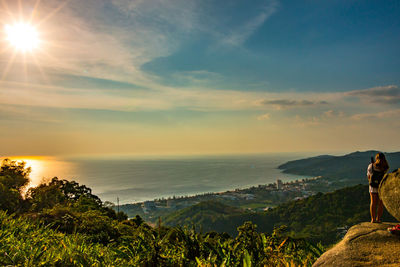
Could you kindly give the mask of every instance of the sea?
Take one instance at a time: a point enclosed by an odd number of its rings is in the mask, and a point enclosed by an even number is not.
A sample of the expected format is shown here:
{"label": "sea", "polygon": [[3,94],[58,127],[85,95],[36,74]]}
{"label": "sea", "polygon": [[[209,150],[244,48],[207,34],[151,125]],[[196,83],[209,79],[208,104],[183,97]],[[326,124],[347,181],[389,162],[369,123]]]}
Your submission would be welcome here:
{"label": "sea", "polygon": [[66,157],[10,157],[15,160],[23,160],[32,170],[30,175],[31,181],[30,186],[35,186],[54,177],[61,179],[73,180],[91,188],[93,193],[97,195],[104,201],[116,202],[118,197],[120,204],[126,204],[176,196],[186,196],[214,192],[219,192],[272,183],[279,179],[285,182],[310,177],[282,173],[277,167],[285,162],[310,156],[305,154],[287,154],[228,155],[196,156],[153,156],[149,157],[127,156]]}

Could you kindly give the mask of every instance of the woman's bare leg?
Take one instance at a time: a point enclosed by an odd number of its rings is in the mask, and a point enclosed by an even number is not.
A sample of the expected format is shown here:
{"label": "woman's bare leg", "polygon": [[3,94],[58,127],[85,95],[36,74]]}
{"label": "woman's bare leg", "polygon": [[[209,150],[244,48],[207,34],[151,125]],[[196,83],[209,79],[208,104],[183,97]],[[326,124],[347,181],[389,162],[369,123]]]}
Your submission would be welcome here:
{"label": "woman's bare leg", "polygon": [[381,219],[383,212],[383,203],[381,199],[380,199],[378,195],[378,202],[377,207],[378,205],[377,212],[377,216],[376,221],[379,222],[381,221]]}
{"label": "woman's bare leg", "polygon": [[372,223],[376,222],[376,210],[378,202],[378,194],[376,193],[370,193],[371,200],[370,207],[371,221]]}

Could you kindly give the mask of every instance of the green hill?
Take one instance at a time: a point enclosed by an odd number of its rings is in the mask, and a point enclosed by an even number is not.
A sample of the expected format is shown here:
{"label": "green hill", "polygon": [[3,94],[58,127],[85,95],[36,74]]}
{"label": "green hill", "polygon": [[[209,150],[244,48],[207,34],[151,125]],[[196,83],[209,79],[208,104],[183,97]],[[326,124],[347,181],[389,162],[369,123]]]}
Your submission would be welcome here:
{"label": "green hill", "polygon": [[[195,225],[205,231],[209,231],[226,232],[232,235],[237,235],[236,228],[240,225],[247,221],[251,221],[256,224],[261,232],[271,232],[274,228],[282,225],[286,225],[293,236],[302,237],[314,242],[321,242],[325,244],[331,244],[339,240],[346,229],[352,225],[370,220],[369,211],[369,194],[367,185],[359,185],[342,189],[326,194],[319,193],[313,196],[300,200],[288,202],[265,212],[251,212],[235,209],[217,202],[212,202],[202,203],[185,209],[165,217],[164,222],[169,225]],[[383,220],[395,221],[386,211]]]}
{"label": "green hill", "polygon": [[220,218],[227,217],[233,214],[245,214],[244,210],[227,205],[217,201],[205,201],[198,204],[185,209],[180,210],[166,217],[164,223],[168,225],[174,224],[175,225],[191,225],[194,221],[196,225],[205,226],[209,229],[212,229],[212,225]]}
{"label": "green hill", "polygon": [[[341,156],[334,156],[326,155],[291,161],[290,161],[277,167],[286,173],[310,176],[322,176],[333,180],[344,179],[356,180],[362,182],[366,182],[366,171],[367,167],[370,162],[370,158],[375,156],[378,151],[370,150],[371,151],[355,152]],[[385,153],[391,169],[396,169],[400,167],[400,152],[395,152],[391,153]]]}

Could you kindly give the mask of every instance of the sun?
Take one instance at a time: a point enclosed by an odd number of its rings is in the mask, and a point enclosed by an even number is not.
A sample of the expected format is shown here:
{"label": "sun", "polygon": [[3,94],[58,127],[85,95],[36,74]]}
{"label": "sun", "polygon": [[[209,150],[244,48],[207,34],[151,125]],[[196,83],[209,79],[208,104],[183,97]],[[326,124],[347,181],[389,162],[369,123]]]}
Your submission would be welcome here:
{"label": "sun", "polygon": [[1,60],[6,56],[10,57],[4,66],[0,69],[0,83],[6,80],[10,71],[15,71],[14,63],[18,64],[22,67],[19,72],[26,78],[28,78],[28,71],[31,73],[32,66],[36,66],[41,75],[42,79],[49,82],[46,76],[45,70],[42,66],[42,62],[49,62],[45,60],[54,60],[50,52],[63,47],[58,43],[51,40],[51,36],[50,32],[46,30],[49,25],[48,21],[62,10],[71,0],[62,1],[52,10],[45,8],[41,9],[42,0],[28,0],[30,1],[16,0],[8,1],[0,0],[0,53]]}
{"label": "sun", "polygon": [[40,41],[38,33],[35,27],[27,23],[21,22],[10,25],[6,25],[5,28],[6,38],[9,43],[17,50],[21,52],[30,52],[38,47]]}

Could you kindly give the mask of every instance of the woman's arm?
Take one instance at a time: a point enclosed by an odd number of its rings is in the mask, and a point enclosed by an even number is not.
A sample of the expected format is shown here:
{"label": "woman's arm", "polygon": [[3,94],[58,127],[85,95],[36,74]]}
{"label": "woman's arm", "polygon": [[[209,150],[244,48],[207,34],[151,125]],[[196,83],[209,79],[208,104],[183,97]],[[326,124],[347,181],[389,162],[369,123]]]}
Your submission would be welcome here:
{"label": "woman's arm", "polygon": [[372,169],[372,164],[373,163],[369,164],[367,170],[367,174],[368,180],[370,180],[372,175],[373,170]]}

